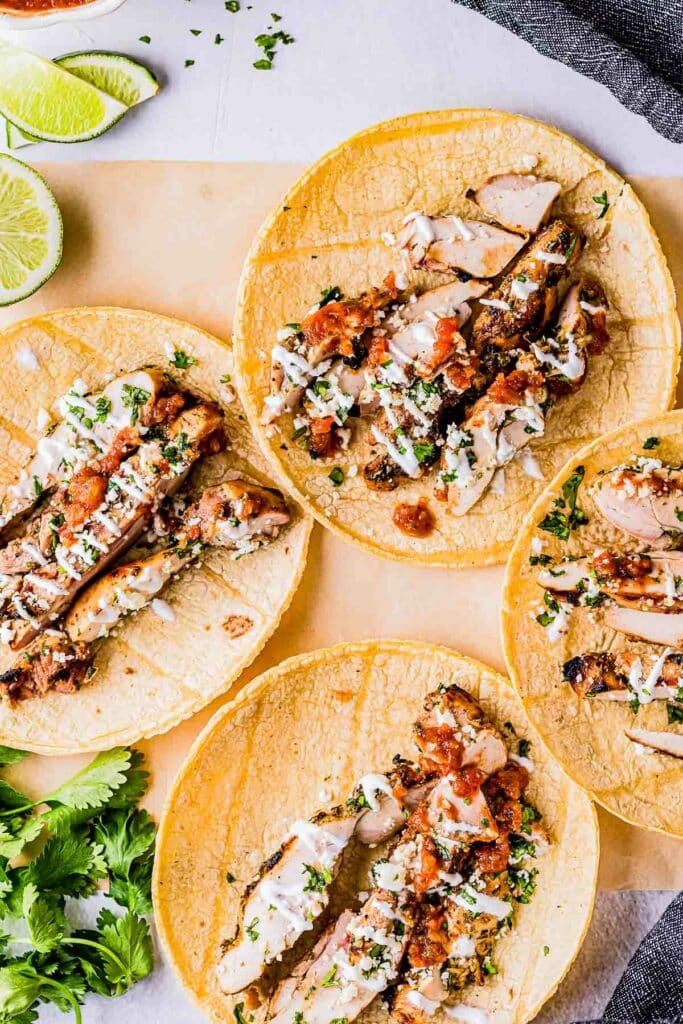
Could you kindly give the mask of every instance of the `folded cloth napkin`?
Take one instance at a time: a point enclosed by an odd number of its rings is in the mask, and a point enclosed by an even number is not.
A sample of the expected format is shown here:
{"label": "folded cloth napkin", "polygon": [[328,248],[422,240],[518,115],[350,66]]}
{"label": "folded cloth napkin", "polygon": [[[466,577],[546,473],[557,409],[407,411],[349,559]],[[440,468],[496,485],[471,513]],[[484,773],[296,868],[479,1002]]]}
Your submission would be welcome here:
{"label": "folded cloth napkin", "polygon": [[543,55],[560,61],[609,88],[621,103],[637,114],[644,115],[656,131],[673,142],[683,143],[683,0],[453,0],[482,14],[531,44]]}
{"label": "folded cloth napkin", "polygon": [[681,1024],[683,1020],[683,893],[680,893],[669,906],[660,919],[640,944],[599,1021],[581,1022],[576,1024]]}

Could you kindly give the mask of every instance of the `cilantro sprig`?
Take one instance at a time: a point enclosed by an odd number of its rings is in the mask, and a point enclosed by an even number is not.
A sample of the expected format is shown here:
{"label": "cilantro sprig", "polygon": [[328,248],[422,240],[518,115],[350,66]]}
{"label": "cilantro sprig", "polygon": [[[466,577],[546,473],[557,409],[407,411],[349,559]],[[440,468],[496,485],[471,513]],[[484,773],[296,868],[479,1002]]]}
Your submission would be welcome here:
{"label": "cilantro sprig", "polygon": [[[89,765],[47,795],[35,800],[0,778],[0,915],[4,923],[0,940],[0,1024],[30,1024],[37,1019],[37,1006],[48,1001],[64,1012],[72,1012],[76,1024],[82,1023],[80,1006],[88,992],[110,997],[121,995],[153,970],[153,954],[148,924],[143,915],[151,911],[151,877],[156,829],[147,812],[136,807],[149,782],[141,753],[121,747],[99,754]],[[87,897],[104,887],[112,901],[124,909],[123,915],[103,907],[93,929],[76,929],[69,921],[67,900]],[[0,765],[16,765],[28,755],[0,745]],[[41,839],[38,855],[30,844]],[[21,929],[15,927],[15,920],[23,921]]]}
{"label": "cilantro sprig", "polygon": [[574,471],[567,481],[563,484],[561,497],[555,500],[553,507],[538,525],[539,529],[552,534],[564,541],[568,541],[571,531],[589,522],[586,513],[578,506],[578,492],[585,475],[585,467],[580,465]]}

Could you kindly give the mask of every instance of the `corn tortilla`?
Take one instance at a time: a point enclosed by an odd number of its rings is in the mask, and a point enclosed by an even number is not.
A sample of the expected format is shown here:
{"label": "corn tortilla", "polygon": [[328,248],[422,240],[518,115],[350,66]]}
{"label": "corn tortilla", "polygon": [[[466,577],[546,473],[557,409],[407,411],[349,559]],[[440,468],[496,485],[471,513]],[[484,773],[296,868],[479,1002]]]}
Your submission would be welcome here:
{"label": "corn tortilla", "polygon": [[[304,568],[311,521],[290,501],[294,519],[275,542],[245,558],[233,560],[228,552],[213,548],[200,563],[171,584],[163,595],[175,612],[175,620],[167,623],[147,608],[125,621],[115,637],[105,641],[97,654],[95,676],[76,694],[53,693],[12,706],[0,702],[0,743],[44,754],[67,754],[127,744],[169,729],[225,691],[264,646],[294,594]],[[43,431],[35,426],[39,410],[48,409],[80,376],[91,388],[102,386],[105,376],[152,364],[169,368],[182,386],[218,402],[224,411],[231,450],[203,461],[190,478],[191,488],[216,484],[234,469],[261,483],[269,483],[268,470],[238,401],[231,401],[219,378],[233,373],[232,351],[223,343],[187,323],[145,312],[112,308],[78,308],[58,311],[13,325],[0,334],[0,347],[7,372],[0,381],[0,494],[14,481]],[[169,364],[169,353],[180,347],[198,362],[180,373]],[[26,349],[38,360],[39,369],[26,369]],[[0,652],[0,671],[8,667],[15,655]]]}
{"label": "corn tortilla", "polygon": [[[578,696],[562,677],[562,664],[573,656],[592,651],[612,650],[661,651],[655,646],[624,637],[588,614],[586,609],[577,609],[569,617],[568,632],[552,644],[534,616],[544,593],[535,581],[539,570],[529,564],[534,536],[543,541],[543,551],[555,560],[566,556],[591,555],[597,549],[635,551],[648,547],[611,526],[598,512],[589,491],[600,471],[630,460],[634,456],[654,456],[666,464],[683,465],[683,412],[677,411],[620,428],[579,451],[563,468],[538,499],[524,523],[507,566],[502,605],[502,637],[508,670],[530,717],[550,751],[567,773],[609,811],[633,824],[683,837],[683,762],[665,754],[646,755],[623,734],[628,727],[681,732],[681,726],[668,725],[664,701],[640,707],[636,720],[627,703],[592,701]],[[579,490],[579,505],[588,516],[589,522],[573,532],[566,543],[536,527],[552,507],[564,483],[580,464],[585,467],[585,476]],[[654,436],[661,441],[654,451],[643,449],[644,442]]]}
{"label": "corn tortilla", "polygon": [[[234,702],[219,711],[196,741],[172,788],[160,827],[154,881],[155,914],[162,941],[179,979],[215,1023],[234,1024],[233,1009],[245,996],[225,996],[217,986],[215,971],[221,941],[233,935],[241,892],[264,858],[276,849],[292,821],[345,799],[364,772],[385,770],[395,752],[412,755],[411,725],[420,712],[424,696],[441,684],[456,683],[473,694],[498,725],[511,722],[520,737],[529,737],[534,768],[529,787],[529,797],[542,813],[553,844],[536,863],[539,873],[536,894],[528,906],[518,906],[513,931],[499,942],[495,959],[500,973],[479,990],[463,989],[462,1000],[488,1009],[492,1024],[525,1024],[555,990],[576,955],[588,925],[594,898],[598,860],[598,831],[592,802],[558,767],[540,743],[508,681],[488,667],[442,647],[406,641],[369,641],[341,645],[288,659],[249,684]],[[341,901],[367,886],[368,854],[353,853],[346,861],[338,880]],[[368,1024],[389,1019],[379,999],[358,1020]],[[438,1024],[448,1019],[438,1012],[432,1019]],[[332,913],[344,906],[333,900]]]}
{"label": "corn tortilla", "polygon": [[[243,271],[235,323],[235,352],[239,386],[247,414],[269,461],[288,479],[290,489],[326,527],[378,555],[433,566],[472,566],[504,562],[526,511],[545,484],[524,474],[518,460],[506,468],[506,490],[501,496],[490,492],[460,519],[433,497],[434,473],[416,481],[404,480],[394,492],[369,491],[360,474],[350,479],[349,468],[366,464],[370,450],[363,428],[356,427],[350,450],[329,461],[315,462],[291,439],[291,417],[281,417],[282,433],[271,433],[260,422],[264,398],[268,394],[271,352],[279,328],[300,320],[326,287],[337,285],[351,297],[382,281],[389,270],[401,270],[401,257],[381,240],[385,232],[396,232],[407,212],[452,212],[464,217],[482,217],[476,205],[464,194],[497,173],[528,173],[531,159],[534,174],[560,181],[563,191],[553,208],[583,230],[588,241],[574,274],[589,273],[603,285],[609,304],[610,343],[604,354],[591,359],[587,379],[574,395],[563,398],[549,414],[545,436],[530,443],[546,479],[550,479],[573,452],[593,438],[626,421],[665,411],[672,405],[679,357],[680,332],[671,277],[649,217],[630,185],[574,139],[543,123],[501,111],[466,109],[414,114],[374,126],[349,139],[312,166],[286,195],[253,244]],[[437,523],[428,537],[405,536],[391,521],[397,502],[414,502],[426,496]],[[413,270],[408,279],[423,289],[451,278]],[[336,488],[328,476],[333,464],[345,472],[344,484]],[[594,199],[605,191],[610,205],[604,218]]]}

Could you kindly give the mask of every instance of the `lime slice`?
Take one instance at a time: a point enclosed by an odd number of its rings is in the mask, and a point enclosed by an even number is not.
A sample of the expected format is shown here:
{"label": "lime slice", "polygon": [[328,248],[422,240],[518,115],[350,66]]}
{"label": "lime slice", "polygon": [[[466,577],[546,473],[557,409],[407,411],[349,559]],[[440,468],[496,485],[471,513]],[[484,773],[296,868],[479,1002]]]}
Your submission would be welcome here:
{"label": "lime slice", "polygon": [[126,56],[109,52],[91,51],[71,54],[58,58],[55,62],[72,74],[87,82],[130,108],[154,96],[159,90],[159,84],[153,74],[143,65]]}
{"label": "lime slice", "polygon": [[54,63],[28,51],[21,50],[0,39],[0,112],[20,130],[41,140],[60,142],[79,142],[96,137],[112,126],[128,109],[124,104],[58,66]]}
{"label": "lime slice", "polygon": [[43,178],[32,168],[10,156],[0,154],[0,306],[8,305],[25,298],[38,289],[56,270],[61,260],[63,231],[61,214],[55,198]]}
{"label": "lime slice", "polygon": [[5,139],[7,146],[11,151],[31,145],[39,141],[24,133],[10,122],[3,118],[1,120],[4,131]]}

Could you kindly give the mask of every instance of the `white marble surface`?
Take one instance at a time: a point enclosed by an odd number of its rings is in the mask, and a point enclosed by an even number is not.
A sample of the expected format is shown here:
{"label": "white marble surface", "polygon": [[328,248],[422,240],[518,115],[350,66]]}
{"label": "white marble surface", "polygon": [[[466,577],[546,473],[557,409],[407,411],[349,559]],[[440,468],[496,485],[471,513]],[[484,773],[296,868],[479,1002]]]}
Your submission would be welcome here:
{"label": "white marble surface", "polygon": [[[579,137],[625,173],[683,174],[683,149],[659,137],[644,120],[630,113],[603,87],[546,58],[495,24],[446,0],[243,0],[239,14],[226,12],[223,0],[129,0],[115,13],[100,19],[10,35],[50,56],[95,47],[119,50],[149,62],[164,82],[162,94],[97,141],[75,147],[40,147],[61,159],[185,159],[310,161],[350,134],[377,121],[416,110],[463,106],[494,106],[543,118]],[[278,26],[296,36],[295,44],[281,48],[271,72],[254,71],[251,63],[261,55],[252,39],[267,28],[271,9],[284,16]],[[149,46],[138,41],[143,34],[152,37]],[[220,46],[213,43],[218,31],[225,39]],[[183,66],[187,58],[197,61],[190,69]],[[191,36],[192,27],[203,30],[199,37]]]}
{"label": "white marble surface", "polygon": [[[659,137],[643,120],[626,111],[604,88],[547,59],[500,28],[446,0],[250,0],[243,0],[239,14],[226,12],[223,0],[128,0],[118,12],[98,20],[6,35],[49,56],[99,47],[124,52],[148,62],[162,80],[163,90],[153,102],[143,105],[105,137],[77,147],[41,146],[29,153],[37,159],[159,159],[309,161],[350,134],[374,122],[415,110],[463,106],[500,107],[549,120],[600,152],[624,174],[683,174],[683,150]],[[574,969],[539,1021],[556,1024],[597,1015],[606,1003],[632,951],[672,896],[667,893],[602,893],[587,942]],[[163,962],[151,978],[120,1001],[88,1000],[85,1024],[199,1024],[205,1017],[192,1006]],[[296,36],[295,44],[281,48],[271,72],[254,71],[251,63],[261,55],[252,40],[269,26],[272,9],[283,15],[278,27]],[[64,1021],[62,1014],[43,1009],[40,1022]],[[195,59],[195,66],[184,69],[185,59]],[[216,32],[225,38],[219,46],[214,43]],[[138,39],[149,34],[149,46]]]}

